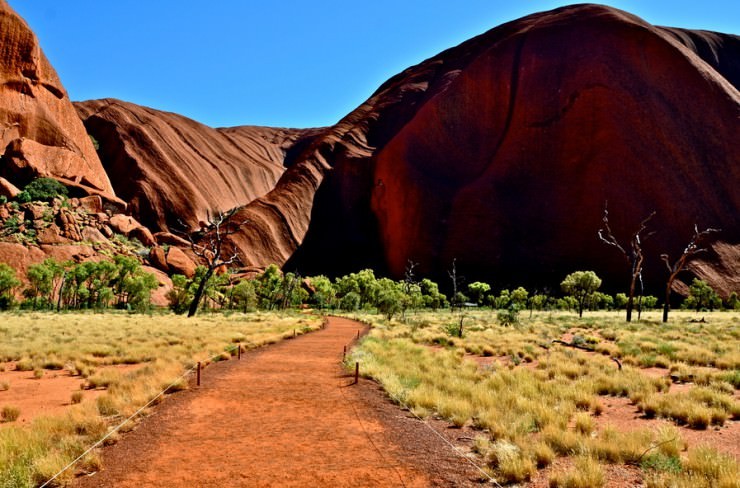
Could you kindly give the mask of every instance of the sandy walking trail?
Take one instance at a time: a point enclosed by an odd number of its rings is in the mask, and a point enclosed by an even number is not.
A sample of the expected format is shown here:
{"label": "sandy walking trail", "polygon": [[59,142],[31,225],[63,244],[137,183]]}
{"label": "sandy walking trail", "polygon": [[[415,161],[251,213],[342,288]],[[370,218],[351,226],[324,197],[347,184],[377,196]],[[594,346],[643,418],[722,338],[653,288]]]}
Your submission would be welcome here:
{"label": "sandy walking trail", "polygon": [[134,431],[103,451],[103,469],[97,474],[77,478],[75,487],[141,487],[146,486],[195,487],[228,486],[395,487],[460,486],[474,483],[475,473],[440,440],[428,432],[425,426],[383,398],[373,383],[364,380],[357,386],[346,386],[353,381],[340,367],[342,348],[355,338],[362,325],[347,319],[331,318],[325,329],[244,355],[241,361],[233,360],[204,369],[202,386],[171,397]]}

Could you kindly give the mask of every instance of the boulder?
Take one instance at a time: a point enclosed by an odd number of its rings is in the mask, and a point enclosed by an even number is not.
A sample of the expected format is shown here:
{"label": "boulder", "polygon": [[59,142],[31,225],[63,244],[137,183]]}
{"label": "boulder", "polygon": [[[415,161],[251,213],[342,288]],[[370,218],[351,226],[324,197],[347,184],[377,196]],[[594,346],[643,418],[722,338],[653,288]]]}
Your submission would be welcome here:
{"label": "boulder", "polygon": [[74,213],[65,208],[61,208],[57,218],[63,235],[68,238],[74,241],[82,241],[82,235]]}
{"label": "boulder", "polygon": [[21,208],[25,211],[25,220],[39,220],[43,219],[47,211],[51,211],[49,207],[35,202],[30,202],[22,205]]}
{"label": "boulder", "polygon": [[166,257],[166,263],[171,273],[184,275],[189,278],[194,276],[196,268],[196,263],[179,248],[173,246],[169,248]]}
{"label": "boulder", "polygon": [[149,257],[149,261],[152,266],[164,272],[169,272],[169,267],[167,263],[167,254],[162,246],[155,246],[150,250]]}
{"label": "boulder", "polygon": [[79,207],[85,211],[89,214],[97,214],[103,212],[103,202],[102,198],[98,195],[90,195],[92,196],[83,197],[79,199]]}
{"label": "boulder", "polygon": [[71,242],[70,240],[63,236],[60,228],[56,224],[52,223],[45,227],[38,228],[36,238],[39,244],[67,244]]}
{"label": "boulder", "polygon": [[121,214],[116,214],[111,216],[109,222],[109,226],[116,232],[123,235],[128,236],[131,231],[141,226],[141,224],[132,217],[127,215]]}
{"label": "boulder", "polygon": [[153,235],[156,241],[160,244],[165,244],[182,247],[190,247],[191,243],[184,238],[176,235],[169,232],[158,232]]}
{"label": "boulder", "polygon": [[83,240],[88,242],[97,243],[109,243],[109,241],[97,228],[85,226],[82,230],[81,235]]}
{"label": "boulder", "polygon": [[0,177],[0,196],[2,196],[9,200],[13,199],[19,194],[21,190],[4,178]]}
{"label": "boulder", "polygon": [[141,226],[130,231],[128,235],[129,238],[136,239],[142,244],[147,247],[151,247],[156,245],[157,243],[150,230],[145,227]]}

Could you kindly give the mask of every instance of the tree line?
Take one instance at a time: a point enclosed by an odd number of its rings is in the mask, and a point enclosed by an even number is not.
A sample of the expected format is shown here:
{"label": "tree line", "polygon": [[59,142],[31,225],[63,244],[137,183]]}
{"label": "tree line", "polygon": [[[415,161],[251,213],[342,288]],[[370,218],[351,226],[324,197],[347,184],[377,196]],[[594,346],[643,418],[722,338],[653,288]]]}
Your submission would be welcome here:
{"label": "tree line", "polygon": [[[457,292],[449,297],[440,291],[440,286],[429,278],[417,279],[408,271],[403,279],[395,280],[385,277],[377,277],[372,269],[366,269],[333,279],[323,275],[304,277],[292,272],[282,273],[276,265],[271,265],[262,273],[234,284],[229,274],[213,275],[202,285],[207,268],[199,267],[191,279],[181,275],[173,276],[173,288],[168,295],[170,309],[176,313],[189,312],[198,289],[203,289],[203,298],[200,303],[199,310],[230,310],[247,312],[257,310],[276,310],[301,307],[307,307],[325,310],[376,310],[387,317],[402,316],[410,310],[427,309],[446,309],[457,310],[468,307],[485,307],[509,312],[514,318],[520,311],[567,310],[582,314],[587,310],[625,310],[629,298],[625,292],[613,296],[598,291],[603,281],[592,271],[579,271],[569,274],[561,283],[562,294],[555,295],[551,290],[528,290],[523,287],[507,288],[494,292],[490,284],[478,281],[463,286],[458,283]],[[695,279],[682,307],[700,310],[725,307],[740,309],[740,301],[735,294],[725,304],[707,283]],[[654,296],[642,296],[639,311],[657,308],[659,299]]]}
{"label": "tree line", "polygon": [[28,266],[26,274],[27,284],[21,291],[22,301],[17,301],[16,296],[22,285],[16,274],[15,270],[6,264],[0,264],[0,310],[7,310],[17,306],[22,309],[37,310],[71,310],[116,308],[137,311],[145,311],[151,309],[151,294],[159,285],[157,278],[152,274],[145,271],[137,258],[118,254],[110,261],[90,261],[79,263],[48,258],[42,262]]}

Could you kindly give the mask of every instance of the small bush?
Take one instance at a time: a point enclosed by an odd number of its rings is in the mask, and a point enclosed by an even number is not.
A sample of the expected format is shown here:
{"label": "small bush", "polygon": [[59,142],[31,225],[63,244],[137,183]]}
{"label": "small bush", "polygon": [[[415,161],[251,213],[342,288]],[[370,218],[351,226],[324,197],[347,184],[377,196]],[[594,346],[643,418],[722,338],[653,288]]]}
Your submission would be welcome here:
{"label": "small bush", "polygon": [[34,370],[34,366],[33,361],[29,358],[24,358],[18,361],[17,360],[15,367],[16,371],[30,371]]}
{"label": "small bush", "polygon": [[83,399],[83,392],[81,391],[72,392],[71,401],[73,404],[80,404]]}
{"label": "small bush", "polygon": [[22,203],[33,201],[50,201],[57,197],[66,197],[68,194],[68,188],[58,181],[52,178],[39,178],[26,185],[22,192],[18,194],[17,199]]}
{"label": "small bush", "polygon": [[0,382],[0,391],[6,391],[10,389],[10,385],[8,382],[2,381],[4,382]]}
{"label": "small bush", "polygon": [[6,405],[0,409],[0,421],[5,422],[12,422],[16,420],[20,415],[20,410],[18,407]]}

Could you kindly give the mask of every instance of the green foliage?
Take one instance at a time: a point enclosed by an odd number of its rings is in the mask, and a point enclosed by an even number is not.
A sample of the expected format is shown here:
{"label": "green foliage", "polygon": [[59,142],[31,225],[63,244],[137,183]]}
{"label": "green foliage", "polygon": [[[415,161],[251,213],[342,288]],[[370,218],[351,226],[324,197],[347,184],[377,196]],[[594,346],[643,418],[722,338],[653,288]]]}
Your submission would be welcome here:
{"label": "green foliage", "polygon": [[514,303],[512,303],[507,309],[503,310],[499,310],[497,313],[497,318],[500,324],[504,326],[510,326],[518,324],[519,320],[519,312],[520,310],[519,306]]}
{"label": "green foliage", "polygon": [[738,296],[737,292],[732,292],[729,296],[727,301],[726,304],[728,309],[733,310],[740,310],[740,299]]}
{"label": "green foliage", "polygon": [[100,147],[99,143],[95,137],[91,135],[89,135],[89,137],[95,150],[98,151],[99,151]]}
{"label": "green foliage", "polygon": [[68,188],[58,181],[52,178],[38,178],[27,184],[21,193],[17,196],[17,200],[22,203],[26,203],[32,201],[50,201],[54,198],[59,197],[66,197],[68,194]]}
{"label": "green foliage", "polygon": [[12,307],[14,300],[14,290],[20,285],[20,281],[18,280],[14,269],[4,263],[0,263],[0,310],[6,310]]}
{"label": "green foliage", "polygon": [[692,308],[698,311],[705,309],[712,310],[716,308],[720,308],[722,303],[721,300],[715,291],[704,281],[695,278],[689,288],[689,294],[684,303],[684,308]]}
{"label": "green foliage", "polygon": [[587,302],[601,285],[603,281],[592,271],[576,271],[566,276],[561,285],[561,289],[576,300],[578,307],[579,317],[582,317],[583,310]]}
{"label": "green foliage", "polygon": [[385,315],[388,320],[401,311],[403,307],[404,294],[397,283],[387,278],[383,278],[376,283],[377,290],[376,293],[376,305],[379,312]]}
{"label": "green foliage", "polygon": [[614,299],[612,296],[599,292],[594,292],[591,297],[589,301],[590,309],[595,310],[612,309],[614,305]]}
{"label": "green foliage", "polygon": [[334,302],[336,293],[331,280],[325,276],[321,275],[309,278],[310,285],[313,289],[313,293],[309,298],[309,303],[317,308],[322,309],[331,307]]}
{"label": "green foliage", "polygon": [[257,306],[257,295],[255,291],[254,283],[248,280],[243,280],[233,287],[231,295],[231,304],[233,308],[236,308],[246,313],[246,312],[254,310]]}
{"label": "green foliage", "polygon": [[647,295],[642,297],[642,308],[646,310],[651,310],[656,308],[658,302],[658,298],[654,296],[650,295]]}
{"label": "green foliage", "polygon": [[280,293],[282,285],[282,273],[276,265],[272,264],[265,269],[262,275],[257,278],[254,283],[259,306],[262,309],[271,310],[277,307],[280,300]]}
{"label": "green foliage", "polygon": [[171,277],[173,285],[172,289],[168,291],[167,296],[169,303],[169,307],[175,314],[182,314],[188,311],[189,306],[194,294],[191,290],[192,281],[185,276],[180,274],[176,274]]}
{"label": "green foliage", "polygon": [[360,303],[360,297],[358,293],[354,292],[349,292],[341,298],[339,304],[339,308],[346,311],[354,311],[359,309]]}
{"label": "green foliage", "polygon": [[491,290],[491,286],[486,283],[476,281],[468,285],[468,294],[471,300],[478,305],[482,305],[485,295]]}
{"label": "green foliage", "polygon": [[151,292],[158,287],[159,283],[153,274],[145,272],[136,258],[119,255],[112,261],[87,262],[76,264],[69,262],[58,262],[51,258],[39,263],[29,266],[26,275],[29,285],[24,291],[25,301],[22,308],[37,310],[60,308],[69,309],[104,309],[113,306],[139,311],[149,310],[151,303]]}
{"label": "green foliage", "polygon": [[511,303],[515,306],[519,308],[520,310],[526,308],[527,301],[528,299],[529,293],[524,287],[519,287],[512,291],[510,295]]}
{"label": "green foliage", "polygon": [[427,308],[430,308],[434,310],[445,306],[447,301],[446,296],[440,292],[437,283],[433,282],[425,277],[419,284],[422,297],[422,305]]}

